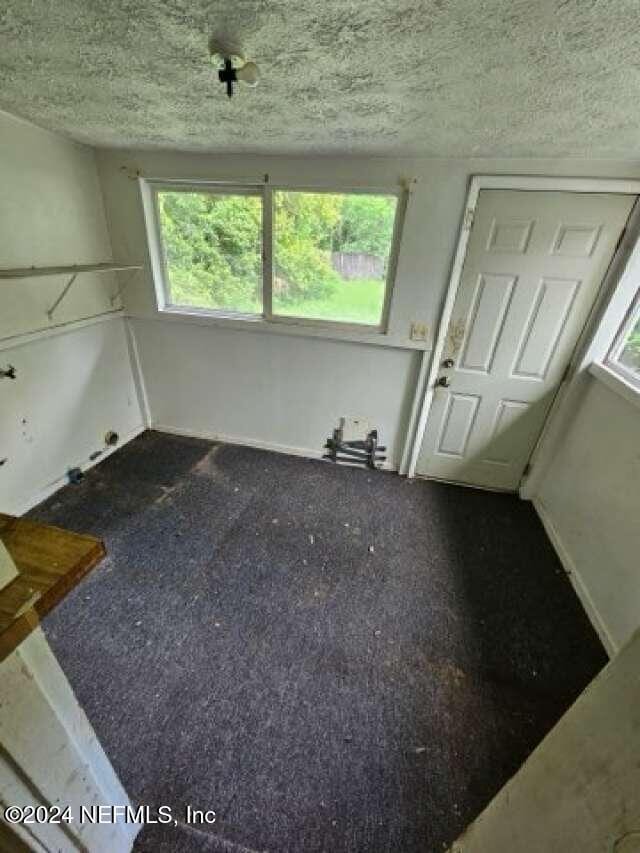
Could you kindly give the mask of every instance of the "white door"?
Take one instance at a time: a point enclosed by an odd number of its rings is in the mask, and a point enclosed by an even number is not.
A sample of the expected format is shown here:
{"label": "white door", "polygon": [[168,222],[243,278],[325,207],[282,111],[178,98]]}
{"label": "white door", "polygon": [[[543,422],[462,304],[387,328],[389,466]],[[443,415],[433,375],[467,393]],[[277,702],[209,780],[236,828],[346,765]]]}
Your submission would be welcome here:
{"label": "white door", "polygon": [[499,489],[516,490],[580,334],[584,326],[636,196],[561,192],[482,190],[479,198],[439,375],[450,387],[436,387],[416,471],[419,475]]}

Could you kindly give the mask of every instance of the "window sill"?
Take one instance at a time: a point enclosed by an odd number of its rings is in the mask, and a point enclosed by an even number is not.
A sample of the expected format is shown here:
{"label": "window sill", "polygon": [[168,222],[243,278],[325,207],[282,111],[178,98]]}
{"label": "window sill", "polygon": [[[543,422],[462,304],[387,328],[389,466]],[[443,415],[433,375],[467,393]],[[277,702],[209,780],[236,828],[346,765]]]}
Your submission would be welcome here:
{"label": "window sill", "polygon": [[279,319],[271,321],[260,317],[249,315],[220,315],[205,311],[164,308],[151,315],[145,314],[129,314],[132,319],[145,321],[168,322],[223,328],[240,331],[274,335],[313,338],[337,342],[355,343],[414,351],[430,351],[431,347],[424,341],[416,341],[366,326],[319,324],[307,323],[291,318]]}
{"label": "window sill", "polygon": [[593,362],[589,368],[590,374],[599,380],[604,384],[612,391],[622,397],[637,408],[640,409],[640,389],[609,367],[603,364]]}

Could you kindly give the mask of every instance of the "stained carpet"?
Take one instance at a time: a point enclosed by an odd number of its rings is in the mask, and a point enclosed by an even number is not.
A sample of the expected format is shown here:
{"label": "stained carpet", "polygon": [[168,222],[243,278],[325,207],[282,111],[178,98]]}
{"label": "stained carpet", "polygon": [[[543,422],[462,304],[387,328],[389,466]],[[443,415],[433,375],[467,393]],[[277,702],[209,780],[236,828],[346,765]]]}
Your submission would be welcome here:
{"label": "stained carpet", "polygon": [[[426,482],[247,449],[147,432],[92,470],[80,485],[66,487],[30,513],[36,519],[104,537],[109,557],[45,620],[44,631],[134,803],[171,806],[179,826],[147,826],[137,840],[137,851],[202,851],[294,853],[436,853],[457,837],[515,771],[607,660],[531,506],[515,497]],[[214,825],[185,826],[185,806],[217,812]]]}

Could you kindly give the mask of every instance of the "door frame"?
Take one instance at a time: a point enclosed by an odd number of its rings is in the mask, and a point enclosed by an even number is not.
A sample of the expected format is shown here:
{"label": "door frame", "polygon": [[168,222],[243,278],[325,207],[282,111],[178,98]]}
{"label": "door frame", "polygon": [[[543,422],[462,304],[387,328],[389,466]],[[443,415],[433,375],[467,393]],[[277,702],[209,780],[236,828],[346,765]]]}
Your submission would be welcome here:
{"label": "door frame", "polygon": [[[545,177],[522,175],[472,175],[470,179],[448,285],[439,320],[436,338],[432,350],[423,352],[413,404],[399,472],[410,479],[415,477],[417,463],[433,401],[436,381],[466,257],[469,240],[481,189],[585,193],[604,193],[640,196],[640,180],[578,177]],[[627,258],[640,233],[640,218],[637,204],[631,211],[623,237],[614,253],[585,326],[578,340],[561,385],[574,375],[578,353],[584,353],[595,330],[603,305],[611,296],[623,272]],[[557,409],[562,396],[558,389],[532,453],[539,459],[541,439],[546,435],[548,422]],[[552,442],[545,443],[545,455],[552,453]],[[523,489],[521,480],[520,491],[522,497],[530,497]]]}

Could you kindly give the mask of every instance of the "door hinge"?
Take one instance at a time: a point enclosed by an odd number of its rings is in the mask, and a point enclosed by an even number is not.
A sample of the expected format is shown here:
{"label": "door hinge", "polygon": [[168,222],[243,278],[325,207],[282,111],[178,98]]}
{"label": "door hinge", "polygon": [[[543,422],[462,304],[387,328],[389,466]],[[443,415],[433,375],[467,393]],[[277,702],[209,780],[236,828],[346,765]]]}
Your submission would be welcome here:
{"label": "door hinge", "polygon": [[473,225],[475,216],[475,210],[471,208],[466,208],[463,221],[463,229],[470,231]]}

